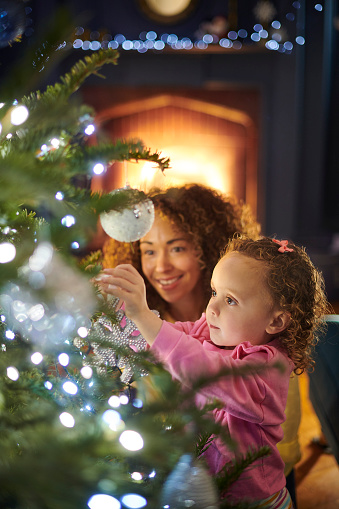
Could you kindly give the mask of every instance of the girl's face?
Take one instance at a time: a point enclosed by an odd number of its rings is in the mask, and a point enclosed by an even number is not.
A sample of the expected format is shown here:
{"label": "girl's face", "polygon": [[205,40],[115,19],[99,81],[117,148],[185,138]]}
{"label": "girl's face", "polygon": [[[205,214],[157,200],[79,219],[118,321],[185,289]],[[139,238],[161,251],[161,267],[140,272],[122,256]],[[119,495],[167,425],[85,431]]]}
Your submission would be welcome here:
{"label": "girl's face", "polygon": [[210,336],[213,343],[219,346],[233,347],[247,340],[253,345],[266,344],[272,337],[272,327],[279,312],[275,310],[272,298],[265,283],[263,271],[263,262],[251,258],[237,252],[233,252],[228,254],[220,260],[214,269],[211,282],[212,296],[207,307],[206,316],[210,332]]}
{"label": "girl's face", "polygon": [[146,277],[150,283],[164,300],[169,303],[178,303],[182,300],[184,301],[196,299],[201,293],[201,271],[197,254],[192,244],[183,233],[179,230],[165,217],[161,217],[156,213],[154,223],[150,231],[140,240],[141,260],[142,269]]}

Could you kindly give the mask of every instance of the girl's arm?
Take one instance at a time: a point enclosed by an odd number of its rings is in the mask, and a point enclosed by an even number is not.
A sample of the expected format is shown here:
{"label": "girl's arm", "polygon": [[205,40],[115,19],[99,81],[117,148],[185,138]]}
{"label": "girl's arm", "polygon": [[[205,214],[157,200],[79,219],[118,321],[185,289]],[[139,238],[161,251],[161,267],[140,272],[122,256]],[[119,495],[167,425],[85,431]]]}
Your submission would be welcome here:
{"label": "girl's arm", "polygon": [[133,266],[128,264],[123,264],[111,269],[104,269],[99,281],[97,279],[96,284],[106,293],[119,298],[125,303],[125,310],[126,316],[132,320],[136,325],[138,329],[149,345],[152,345],[162,325],[162,320],[158,317],[149,309],[146,298],[146,290],[143,278]]}

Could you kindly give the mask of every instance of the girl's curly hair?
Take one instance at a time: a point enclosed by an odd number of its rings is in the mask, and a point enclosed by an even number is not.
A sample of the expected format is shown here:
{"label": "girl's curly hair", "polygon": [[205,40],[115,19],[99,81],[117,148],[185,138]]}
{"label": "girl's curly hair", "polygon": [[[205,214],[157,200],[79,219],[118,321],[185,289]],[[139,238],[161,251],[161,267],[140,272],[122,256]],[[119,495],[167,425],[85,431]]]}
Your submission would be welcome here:
{"label": "girl's curly hair", "polygon": [[275,240],[265,237],[255,240],[242,236],[231,240],[222,256],[232,252],[237,252],[265,263],[267,269],[264,274],[270,293],[276,306],[290,315],[290,322],[286,329],[279,336],[281,341],[295,365],[295,374],[300,374],[307,369],[311,369],[314,363],[312,357],[313,349],[319,334],[323,333],[325,328],[324,315],[329,312],[329,305],[325,293],[325,288],[323,276],[315,267],[304,249],[291,242],[287,244],[292,251],[279,252],[279,245]]}
{"label": "girl's curly hair", "polygon": [[[220,258],[220,254],[230,238],[237,234],[246,234],[253,238],[258,238],[260,233],[260,227],[253,217],[249,207],[231,196],[225,196],[221,193],[211,188],[196,184],[190,184],[179,187],[172,187],[165,190],[153,189],[148,193],[154,204],[155,210],[170,220],[179,231],[183,232],[191,241],[198,253],[200,263],[205,302],[206,307],[210,297],[210,281],[213,269]],[[113,267],[121,263],[131,263],[144,277],[141,266],[141,257],[139,247],[139,242],[130,243],[121,243],[109,238],[103,246],[103,268]],[[147,292],[147,299],[150,307],[156,309],[162,314],[167,310],[167,304],[152,287],[144,276]]]}

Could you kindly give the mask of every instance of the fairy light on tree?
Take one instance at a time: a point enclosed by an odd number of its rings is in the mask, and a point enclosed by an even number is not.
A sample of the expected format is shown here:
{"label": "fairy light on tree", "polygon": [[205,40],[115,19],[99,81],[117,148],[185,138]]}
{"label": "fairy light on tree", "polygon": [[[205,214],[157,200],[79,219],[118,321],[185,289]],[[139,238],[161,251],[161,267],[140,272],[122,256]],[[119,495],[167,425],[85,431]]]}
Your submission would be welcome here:
{"label": "fairy light on tree", "polygon": [[119,436],[119,441],[123,447],[129,451],[136,451],[141,450],[144,446],[144,442],[142,436],[138,432],[131,430],[126,430]]}
{"label": "fairy light on tree", "polygon": [[75,425],[75,420],[73,416],[69,413],[67,412],[63,412],[59,415],[59,419],[62,425],[67,428],[73,428]]}
{"label": "fairy light on tree", "polygon": [[0,263],[4,264],[13,261],[16,255],[16,250],[15,246],[11,243],[7,242],[4,242],[0,243]]}
{"label": "fairy light on tree", "polygon": [[19,105],[14,107],[11,112],[11,122],[12,124],[17,126],[23,124],[27,119],[29,115],[29,112],[26,106],[22,105]]}

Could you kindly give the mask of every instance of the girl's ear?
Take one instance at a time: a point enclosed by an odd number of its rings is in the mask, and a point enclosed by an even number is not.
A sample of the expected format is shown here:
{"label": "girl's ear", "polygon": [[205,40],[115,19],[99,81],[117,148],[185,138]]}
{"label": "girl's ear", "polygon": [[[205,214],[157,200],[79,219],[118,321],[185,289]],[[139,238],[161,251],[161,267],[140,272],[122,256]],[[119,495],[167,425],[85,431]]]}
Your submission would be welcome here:
{"label": "girl's ear", "polygon": [[271,321],[268,325],[265,331],[269,334],[276,334],[280,333],[287,328],[290,322],[291,318],[290,313],[281,311],[275,311],[273,314]]}

